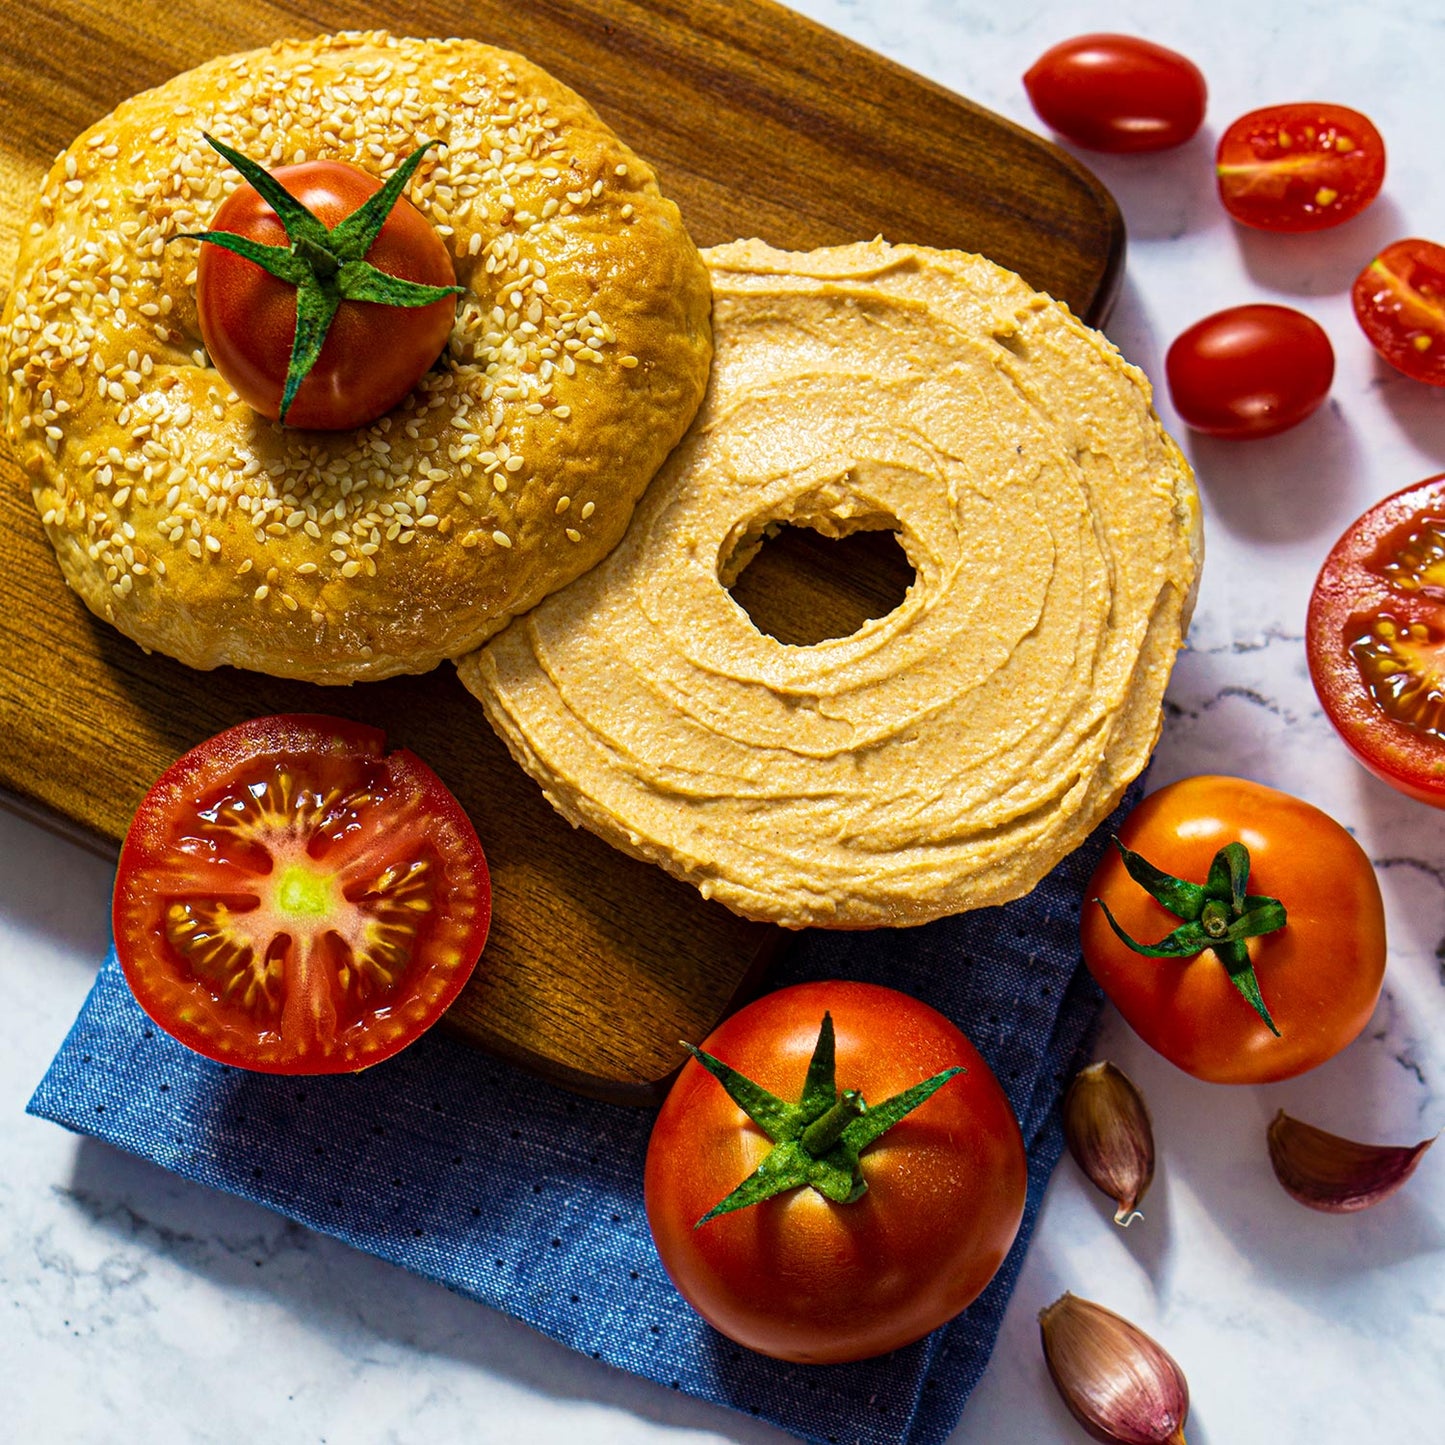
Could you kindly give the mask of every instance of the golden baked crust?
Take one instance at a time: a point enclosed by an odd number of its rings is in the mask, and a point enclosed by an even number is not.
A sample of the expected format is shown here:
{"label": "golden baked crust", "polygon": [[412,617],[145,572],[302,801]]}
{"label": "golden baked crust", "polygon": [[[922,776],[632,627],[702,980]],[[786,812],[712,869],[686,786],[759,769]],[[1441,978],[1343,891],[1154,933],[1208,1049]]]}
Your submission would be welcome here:
{"label": "golden baked crust", "polygon": [[[1060,305],[981,257],[876,242],[792,255],[749,241],[703,252],[713,272],[715,357],[708,395],[691,430],[660,471],[616,552],[458,665],[493,725],[560,812],[634,856],[653,861],[740,913],[790,926],[900,926],[1015,898],[1029,889],[1104,818],[1146,763],[1161,726],[1161,698],[1192,606],[1202,545],[1198,502],[1189,466],[1158,423],[1144,375]],[[917,577],[902,605],[850,636],[796,648],[760,633],[724,587],[770,524],[805,524],[832,536],[861,528],[893,527]]]}
{"label": "golden baked crust", "polygon": [[[323,37],[217,59],[127,101],[77,139],[51,169],[23,243],[5,318],[6,432],[26,470],[65,577],[90,608],[139,643],[202,669],[227,664],[330,684],[426,670],[467,650],[606,555],[622,535],[635,502],[701,401],[710,358],[708,276],[673,204],[659,194],[654,175],[573,92],[521,57],[468,40],[421,41],[373,33]],[[167,239],[205,226],[239,178],[201,139],[205,129],[270,167],[300,159],[341,158],[384,177],[424,139],[435,139],[407,193],[448,242],[465,296],[444,357],[397,410],[355,433],[290,432],[239,403],[201,351],[193,293],[198,244]]]}

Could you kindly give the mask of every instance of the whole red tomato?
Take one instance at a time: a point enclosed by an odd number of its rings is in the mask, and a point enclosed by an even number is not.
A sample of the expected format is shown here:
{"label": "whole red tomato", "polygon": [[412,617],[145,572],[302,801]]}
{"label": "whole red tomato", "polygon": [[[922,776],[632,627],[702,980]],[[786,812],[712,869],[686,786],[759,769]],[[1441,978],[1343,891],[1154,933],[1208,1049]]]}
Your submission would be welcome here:
{"label": "whole red tomato", "polygon": [[1391,365],[1409,377],[1436,386],[1445,386],[1445,247],[1423,239],[1409,238],[1389,244],[1358,276],[1351,290],[1355,317],[1378,353]]}
{"label": "whole red tomato", "polygon": [[1265,107],[1240,117],[1227,128],[1218,144],[1216,171],[1221,201],[1231,216],[1244,225],[1269,231],[1298,233],[1329,228],[1350,219],[1369,205],[1381,188],[1387,162],[1382,137],[1367,117],[1347,107],[1312,102]]}
{"label": "whole red tomato", "polygon": [[854,1203],[834,1203],[807,1184],[699,1224],[699,1220],[756,1170],[772,1148],[768,1138],[696,1060],[687,1062],[655,1121],[645,1168],[645,1209],[661,1260],[679,1291],[708,1322],[737,1343],[775,1357],[805,1363],[842,1362],[881,1354],[912,1342],[954,1317],[980,1293],[1003,1262],[1020,1227],[1028,1166],[1020,1131],[1006,1096],[980,1055],[954,1025],[930,1007],[898,991],[863,983],[827,982],[795,986],[764,996],[724,1022],[704,1043],[704,1050],[790,1104],[800,1100],[826,1012],[836,1031],[836,1087],[860,1092],[873,1107],[943,1070],[964,1068],[863,1151],[859,1166],[867,1189]]}
{"label": "whole red tomato", "polygon": [[1045,52],[1024,75],[1024,85],[1037,114],[1055,131],[1079,145],[1103,152],[1128,153],[1152,151],[1180,145],[1194,135],[1204,118],[1207,94],[1204,76],[1192,62],[1176,52],[1138,37],[1114,34],[1090,34],[1064,41]]}
{"label": "whole red tomato", "polygon": [[[1203,885],[1219,850],[1232,843],[1244,843],[1249,861],[1247,905],[1264,898],[1278,899],[1288,914],[1284,927],[1247,940],[1247,951],[1265,1004],[1280,1033],[1276,1037],[1233,983],[1223,961],[1210,949],[1188,958],[1141,957],[1116,935],[1098,902],[1086,902],[1081,924],[1084,958],[1094,978],[1137,1034],[1177,1066],[1204,1081],[1255,1084],[1289,1078],[1317,1066],[1347,1046],[1367,1024],[1380,992],[1387,955],[1381,894],[1369,858],[1347,831],[1320,809],[1281,791],[1240,778],[1206,775],[1175,782],[1146,797],[1124,822],[1118,841],[1175,878]],[[1180,917],[1162,906],[1130,875],[1118,850],[1110,849],[1094,873],[1085,898],[1102,900],[1124,931],[1137,942],[1153,944],[1180,926]]]}
{"label": "whole red tomato", "polygon": [[[403,307],[344,300],[337,310],[316,363],[300,387],[285,420],[292,427],[336,430],[362,426],[392,409],[415,387],[445,346],[455,317],[455,299],[450,296],[422,307]],[[214,244],[202,244],[197,269],[197,303],[202,337],[212,362],[243,402],[270,419],[278,417],[296,329],[296,289],[245,258]],[[425,286],[455,286],[453,265],[441,236],[404,196],[391,211],[364,259],[384,273]],[[378,179],[343,161],[317,160],[277,168],[271,175],[330,229],[335,227],[383,186]],[[273,209],[250,184],[241,184],[219,207],[209,227],[272,246],[289,245],[286,231]]]}
{"label": "whole red tomato", "polygon": [[466,983],[484,946],[490,919],[490,880],[482,847],[464,810],[433,771],[408,751],[387,752],[379,730],[339,719],[307,715],[259,718],[223,732],[184,754],[157,780],[136,811],[119,858],[113,905],[115,947],[131,990],[153,1020],[187,1047],[221,1062],[274,1074],[357,1071],[395,1054],[436,1021]]}
{"label": "whole red tomato", "polygon": [[1445,477],[1443,473],[1402,490],[1373,506],[1347,528],[1322,565],[1312,592],[1306,626],[1306,653],[1312,680],[1324,711],[1356,758],[1370,771],[1408,796],[1445,808],[1445,694],[1442,690],[1441,655],[1445,645]]}
{"label": "whole red tomato", "polygon": [[1178,336],[1165,355],[1166,379],[1173,404],[1186,425],[1209,435],[1240,440],[1272,436],[1300,423],[1317,410],[1329,392],[1334,372],[1334,353],[1327,334],[1313,319],[1291,308],[1270,304],[1249,304],[1230,308],[1203,318]]}

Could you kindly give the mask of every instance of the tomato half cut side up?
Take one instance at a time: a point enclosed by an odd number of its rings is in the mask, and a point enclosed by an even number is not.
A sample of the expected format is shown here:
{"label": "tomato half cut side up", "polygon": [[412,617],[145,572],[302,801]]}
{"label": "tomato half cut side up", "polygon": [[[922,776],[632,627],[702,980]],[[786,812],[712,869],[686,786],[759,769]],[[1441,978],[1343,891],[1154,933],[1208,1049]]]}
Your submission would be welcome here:
{"label": "tomato half cut side up", "polygon": [[1271,106],[1249,112],[1231,124],[1222,135],[1216,152],[1216,174],[1221,201],[1231,216],[1243,225],[1267,231],[1297,233],[1326,229],[1352,219],[1373,201],[1382,185],[1387,163],[1383,139],[1368,117],[1348,107],[1312,102]]}
{"label": "tomato half cut side up", "polygon": [[490,877],[482,847],[465,811],[431,768],[405,749],[388,752],[379,729],[316,714],[259,718],[225,731],[186,753],[161,776],[140,804],[122,847],[114,896],[113,923],[116,951],[136,999],[155,1022],[189,1048],[236,1067],[281,1074],[350,1072],[376,1064],[407,1046],[439,1018],[470,977],[486,941],[491,915]]}
{"label": "tomato half cut side up", "polygon": [[1352,304],[1356,319],[1378,353],[1394,368],[1413,379],[1435,386],[1445,386],[1445,247],[1423,239],[1409,238],[1389,244],[1357,277],[1352,288]]}
{"label": "tomato half cut side up", "polygon": [[1306,644],[1310,674],[1324,711],[1354,756],[1371,772],[1408,796],[1445,808],[1445,477],[1443,473],[1400,491],[1368,510],[1347,529],[1327,558],[1314,585],[1308,614]]}

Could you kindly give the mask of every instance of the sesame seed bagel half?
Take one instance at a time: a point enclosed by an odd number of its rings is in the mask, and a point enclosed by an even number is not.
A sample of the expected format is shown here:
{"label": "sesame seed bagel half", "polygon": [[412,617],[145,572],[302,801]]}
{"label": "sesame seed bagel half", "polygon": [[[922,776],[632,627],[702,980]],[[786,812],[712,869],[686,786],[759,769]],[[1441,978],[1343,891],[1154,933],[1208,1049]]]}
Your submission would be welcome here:
{"label": "sesame seed bagel half", "polygon": [[[138,643],[200,668],[230,665],[323,684],[420,672],[475,648],[510,619],[599,562],[622,537],[638,497],[691,420],[705,389],[711,353],[708,271],[654,175],[575,94],[523,57],[475,42],[354,33],[322,37],[216,59],[129,100],[77,138],[50,171],[27,229],[3,322],[6,436],[31,478],[36,502],[67,581],[91,609]],[[438,362],[395,410],[355,432],[297,431],[264,419],[236,398],[202,349],[194,294],[199,243],[172,238],[205,228],[240,178],[202,139],[205,131],[270,168],[301,159],[342,159],[384,179],[424,141],[433,141],[406,193],[447,244],[462,288],[452,334]]]}
{"label": "sesame seed bagel half", "polygon": [[[743,241],[703,252],[713,272],[716,357],[704,407],[644,498],[622,543],[604,562],[461,661],[460,673],[513,753],[563,815],[746,915],[791,927],[910,925],[1024,895],[1105,818],[1146,763],[1161,729],[1161,699],[1192,608],[1202,553],[1200,510],[1190,467],[1155,415],[1146,377],[1064,307],[982,257],[879,242],[794,254]],[[761,632],[728,588],[774,527],[800,525],[834,538],[861,529],[892,530],[916,575],[901,604],[849,635],[798,647]]]}

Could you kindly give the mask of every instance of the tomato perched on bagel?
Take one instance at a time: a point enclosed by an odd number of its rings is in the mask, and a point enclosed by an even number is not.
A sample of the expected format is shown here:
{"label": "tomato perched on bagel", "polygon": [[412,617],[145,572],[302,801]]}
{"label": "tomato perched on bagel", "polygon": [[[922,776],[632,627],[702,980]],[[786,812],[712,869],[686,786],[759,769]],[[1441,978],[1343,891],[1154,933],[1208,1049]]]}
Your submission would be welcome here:
{"label": "tomato perched on bagel", "polygon": [[885,987],[851,981],[797,985],[765,996],[724,1021],[684,1067],[653,1125],[643,1185],[648,1220],[663,1264],[684,1298],[712,1325],[739,1344],[778,1358],[809,1363],[842,1362],[884,1353],[916,1340],[958,1314],[982,1291],[1009,1252],[1022,1216],[1028,1169],[1020,1131],[1007,1098],[980,1055],[952,1022],[916,999]]}
{"label": "tomato perched on bagel", "polygon": [[1090,880],[1081,920],[1083,955],[1093,977],[1137,1034],[1177,1066],[1200,1079],[1225,1083],[1262,1083],[1293,1077],[1331,1058],[1363,1031],[1379,996],[1387,957],[1382,897],[1369,857],[1345,829],[1321,810],[1282,791],[1240,778],[1207,775],[1183,779],[1149,795],[1131,812]]}
{"label": "tomato perched on bagel", "polygon": [[397,406],[435,362],[451,333],[459,289],[445,242],[402,191],[427,147],[414,151],[386,184],[344,160],[307,160],[268,172],[211,136],[210,144],[248,179],[220,204],[209,230],[191,235],[203,241],[195,278],[200,330],[211,360],[241,400],[263,415],[295,427],[334,430],[360,427]]}
{"label": "tomato perched on bagel", "polygon": [[408,751],[387,752],[379,730],[328,716],[284,715],[243,722],[188,751],[157,780],[137,809],[120,854],[113,904],[115,948],[133,993],[157,1024],[193,1050],[225,1063],[275,1074],[357,1071],[395,1054],[436,1021],[466,983],[482,951],[490,923],[490,879],[483,850],[467,814],[433,771]]}

